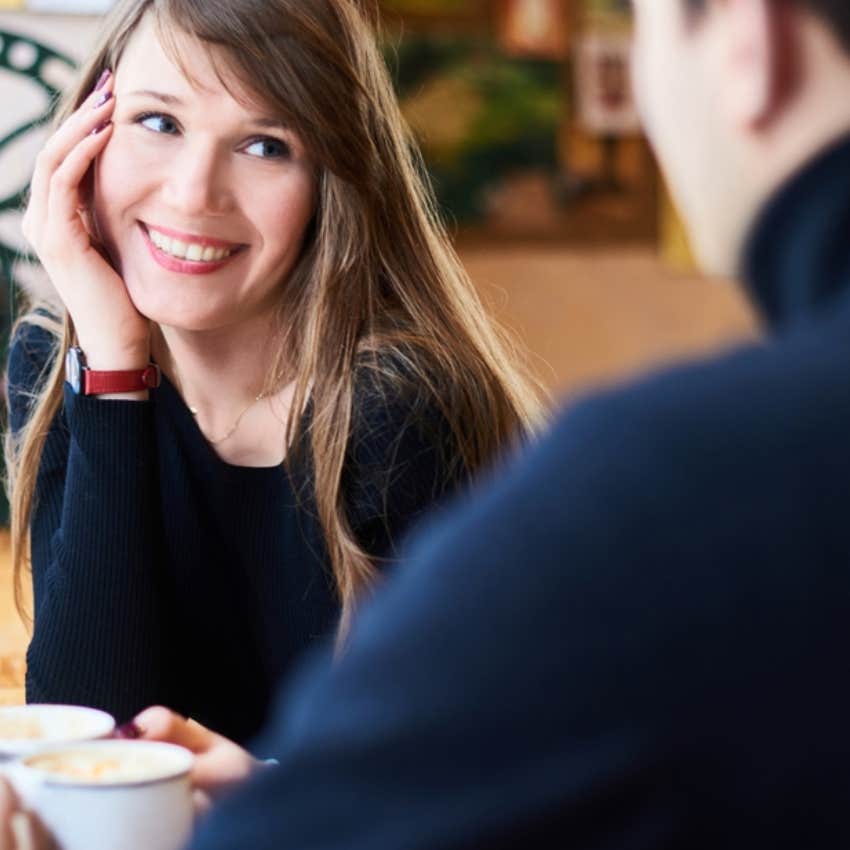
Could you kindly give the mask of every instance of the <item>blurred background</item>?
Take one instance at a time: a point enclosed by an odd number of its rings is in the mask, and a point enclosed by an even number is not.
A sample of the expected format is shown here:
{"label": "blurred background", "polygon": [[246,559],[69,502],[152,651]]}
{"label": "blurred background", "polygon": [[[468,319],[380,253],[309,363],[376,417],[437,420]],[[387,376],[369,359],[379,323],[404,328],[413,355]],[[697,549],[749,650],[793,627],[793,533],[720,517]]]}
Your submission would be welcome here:
{"label": "blurred background", "polygon": [[[631,23],[627,0],[382,0],[384,49],[405,113],[420,142],[443,211],[462,258],[483,298],[529,349],[532,367],[558,405],[574,394],[678,357],[698,355],[756,334],[755,317],[734,282],[702,279],[694,267],[686,241],[637,117],[630,88],[629,47]],[[20,212],[34,158],[44,141],[51,106],[92,42],[109,0],[0,0],[0,326],[4,350],[20,287],[44,285],[20,235]],[[22,700],[26,634],[12,607],[7,538],[0,530],[0,704]]]}

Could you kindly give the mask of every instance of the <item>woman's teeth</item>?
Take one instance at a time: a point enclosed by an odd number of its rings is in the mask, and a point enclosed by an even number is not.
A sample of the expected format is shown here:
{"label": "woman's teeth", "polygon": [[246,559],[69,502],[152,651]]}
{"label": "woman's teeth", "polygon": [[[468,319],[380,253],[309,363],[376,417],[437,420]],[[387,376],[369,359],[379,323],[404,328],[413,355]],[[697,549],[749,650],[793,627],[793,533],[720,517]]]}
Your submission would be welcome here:
{"label": "woman's teeth", "polygon": [[148,234],[152,243],[163,252],[177,259],[199,262],[218,262],[230,256],[236,249],[218,248],[197,243],[187,243],[167,236],[148,227]]}

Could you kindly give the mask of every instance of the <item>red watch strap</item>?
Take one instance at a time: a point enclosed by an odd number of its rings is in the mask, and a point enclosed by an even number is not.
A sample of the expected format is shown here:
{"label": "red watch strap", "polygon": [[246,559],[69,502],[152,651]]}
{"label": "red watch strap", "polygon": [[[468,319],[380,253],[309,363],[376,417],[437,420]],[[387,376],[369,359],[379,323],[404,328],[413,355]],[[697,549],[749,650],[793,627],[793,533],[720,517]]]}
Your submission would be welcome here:
{"label": "red watch strap", "polygon": [[161,377],[159,367],[151,364],[144,369],[140,370],[112,371],[102,371],[86,368],[82,369],[81,384],[82,395],[95,395],[136,392],[156,388],[160,385]]}

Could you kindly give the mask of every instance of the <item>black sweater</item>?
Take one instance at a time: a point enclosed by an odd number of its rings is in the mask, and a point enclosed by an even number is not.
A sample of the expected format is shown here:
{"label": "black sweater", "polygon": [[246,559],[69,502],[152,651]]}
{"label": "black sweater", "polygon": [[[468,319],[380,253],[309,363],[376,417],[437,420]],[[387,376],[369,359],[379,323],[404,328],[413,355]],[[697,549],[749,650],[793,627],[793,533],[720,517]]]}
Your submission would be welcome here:
{"label": "black sweater", "polygon": [[681,366],[567,409],[551,434],[505,476],[420,534],[409,558],[355,625],[349,652],[337,667],[313,666],[283,703],[266,740],[282,762],[213,813],[194,845],[195,850],[448,850],[496,848],[607,850],[834,848],[850,846],[850,360],[850,144],[847,139],[792,180],[768,206],[750,243],[747,282],[771,325],[769,339],[706,362]]}
{"label": "black sweater", "polygon": [[[147,704],[163,703],[242,743],[256,732],[264,720],[274,686],[311,643],[333,632],[340,611],[306,469],[236,467],[223,462],[207,443],[174,386],[165,380],[147,403],[76,397],[66,384],[63,409],[50,430],[38,475],[36,506],[31,527],[35,622],[28,654],[27,699],[32,702],[68,702],[104,708],[123,722]],[[462,477],[445,421],[422,398],[397,397],[365,373],[357,385],[354,420],[343,484],[349,520],[360,542],[375,558],[392,559],[397,537],[419,514],[457,485]],[[8,377],[11,428],[15,434],[24,422],[33,389],[53,355],[50,334],[35,325],[23,325],[11,346]]]}

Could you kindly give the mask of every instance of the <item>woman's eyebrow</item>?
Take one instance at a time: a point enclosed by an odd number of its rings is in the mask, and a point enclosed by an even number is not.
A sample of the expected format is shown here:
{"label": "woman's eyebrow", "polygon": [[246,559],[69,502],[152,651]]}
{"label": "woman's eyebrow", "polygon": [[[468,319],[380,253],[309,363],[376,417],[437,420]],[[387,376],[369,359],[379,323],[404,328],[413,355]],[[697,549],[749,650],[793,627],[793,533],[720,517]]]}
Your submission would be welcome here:
{"label": "woman's eyebrow", "polygon": [[[175,95],[145,89],[127,93],[122,97],[129,97],[138,96],[154,98],[168,105],[177,106],[185,106],[185,102]],[[247,122],[258,127],[281,130],[280,131],[290,131],[290,127],[285,121],[272,117],[258,115],[249,117]]]}
{"label": "woman's eyebrow", "polygon": [[258,117],[260,116],[250,118],[250,123],[263,128],[277,129],[283,131],[289,131],[291,128],[282,120],[269,117]]}
{"label": "woman's eyebrow", "polygon": [[174,95],[159,92],[151,90],[138,90],[125,94],[124,97],[138,96],[151,97],[159,100],[166,104],[173,105],[184,105],[184,103],[181,99]]}

